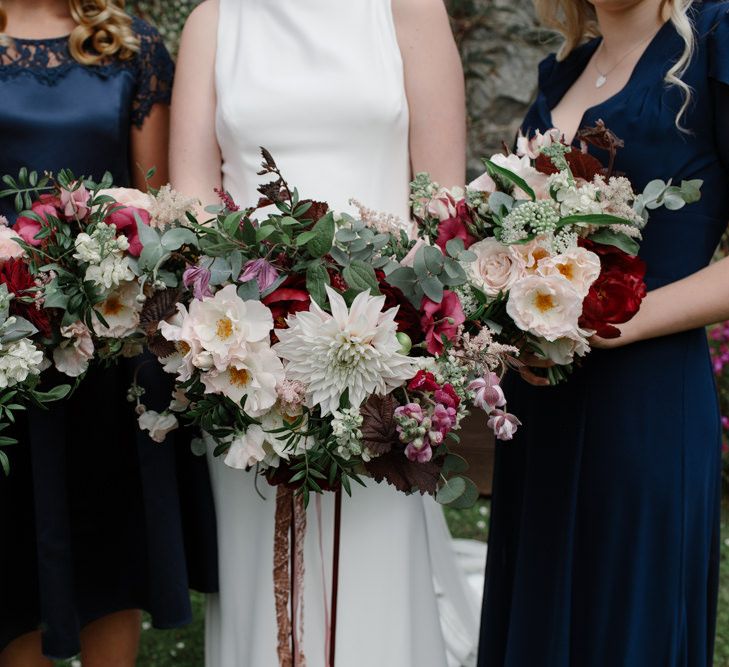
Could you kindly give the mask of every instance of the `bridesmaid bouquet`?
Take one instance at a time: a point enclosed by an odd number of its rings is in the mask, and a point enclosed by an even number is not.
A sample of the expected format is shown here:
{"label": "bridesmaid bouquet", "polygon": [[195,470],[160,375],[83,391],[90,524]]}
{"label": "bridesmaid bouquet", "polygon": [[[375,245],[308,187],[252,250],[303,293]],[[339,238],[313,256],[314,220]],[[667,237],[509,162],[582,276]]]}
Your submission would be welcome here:
{"label": "bridesmaid bouquet", "polygon": [[[421,174],[413,184],[413,204],[421,238],[446,252],[455,247],[467,249],[470,254],[463,266],[468,276],[468,285],[459,289],[467,316],[498,333],[498,340],[555,363],[547,372],[552,383],[566,379],[576,358],[585,356],[590,350],[589,340],[594,334],[607,339],[621,335],[615,325],[629,321],[637,312],[646,293],[644,262],[637,257],[641,235],[650,210],[663,206],[674,211],[700,198],[701,181],[687,181],[678,186],[658,180],[649,183],[642,194],[636,194],[629,180],[614,173],[614,159],[622,142],[601,123],[580,133],[581,149],[562,144],[560,131],[552,130],[529,139],[520,135],[515,153],[497,154],[485,160],[486,172],[463,191],[446,191]],[[610,160],[607,168],[586,151],[589,144],[607,150]],[[409,279],[428,279],[422,267],[415,267]]]}

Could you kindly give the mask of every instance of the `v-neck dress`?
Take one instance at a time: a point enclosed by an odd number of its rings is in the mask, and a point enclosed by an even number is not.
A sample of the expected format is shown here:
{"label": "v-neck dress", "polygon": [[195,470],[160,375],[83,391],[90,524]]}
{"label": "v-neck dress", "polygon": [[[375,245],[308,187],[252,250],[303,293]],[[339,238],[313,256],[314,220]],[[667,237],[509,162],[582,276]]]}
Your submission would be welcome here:
{"label": "v-neck dress", "polygon": [[[538,389],[513,376],[505,382],[511,408],[524,423],[514,442],[500,445],[497,452],[479,667],[695,667],[712,664],[718,582],[721,467],[720,419],[705,330],[697,329],[613,349],[593,352],[565,385]],[[691,12],[697,39],[696,51],[683,80],[693,88],[693,100],[684,121],[690,132],[681,133],[674,121],[682,100],[678,88],[664,84],[665,73],[683,51],[683,43],[671,22],[663,26],[646,49],[623,91],[586,111],[581,126],[593,126],[600,119],[626,143],[616,163],[640,191],[651,179],[703,179],[703,199],[680,211],[655,211],[645,231],[640,254],[648,266],[647,283],[650,290],[677,281],[707,266],[729,219],[729,2],[697,2]],[[539,96],[522,125],[525,132],[551,128],[551,111],[584,70],[600,41],[593,39],[559,63],[553,55],[540,64]]]}

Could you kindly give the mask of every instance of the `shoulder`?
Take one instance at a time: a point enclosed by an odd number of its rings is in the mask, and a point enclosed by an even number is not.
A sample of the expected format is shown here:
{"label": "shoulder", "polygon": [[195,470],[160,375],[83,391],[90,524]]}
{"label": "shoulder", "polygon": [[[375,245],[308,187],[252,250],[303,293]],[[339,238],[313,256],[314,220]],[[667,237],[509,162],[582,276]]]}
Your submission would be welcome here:
{"label": "shoulder", "polygon": [[191,12],[185,24],[184,33],[205,34],[209,35],[217,30],[218,20],[220,9],[220,0],[204,0]]}
{"label": "shoulder", "polygon": [[726,32],[729,28],[729,0],[700,0],[695,2],[691,9],[692,19],[696,29],[697,34],[699,38],[710,36],[718,31],[720,31],[724,37],[729,37]]}
{"label": "shoulder", "polygon": [[396,21],[440,21],[448,17],[444,0],[391,0],[392,4],[392,10]]}
{"label": "shoulder", "polygon": [[723,0],[704,0],[695,3],[691,11],[697,39],[697,61],[707,65],[709,77],[729,85],[729,1]]}

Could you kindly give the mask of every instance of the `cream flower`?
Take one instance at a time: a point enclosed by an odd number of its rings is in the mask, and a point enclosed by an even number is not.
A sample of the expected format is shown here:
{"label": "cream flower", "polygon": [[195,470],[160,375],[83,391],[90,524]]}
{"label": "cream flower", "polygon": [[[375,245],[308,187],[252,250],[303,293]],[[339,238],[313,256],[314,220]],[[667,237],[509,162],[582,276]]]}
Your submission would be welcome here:
{"label": "cream flower", "polygon": [[159,413],[153,410],[145,410],[138,418],[138,423],[141,430],[148,431],[149,437],[155,442],[160,443],[164,442],[168,433],[178,428],[179,424],[177,419],[174,415],[167,412]]}
{"label": "cream flower", "polygon": [[511,289],[506,309],[508,314],[520,329],[552,341],[575,334],[582,309],[582,299],[568,280],[560,276],[547,276],[531,275],[517,282]]}
{"label": "cream flower", "polygon": [[526,261],[517,251],[493,238],[488,238],[470,246],[469,251],[476,255],[476,261],[464,263],[464,268],[473,285],[484,292],[487,296],[494,297],[503,292],[507,292],[516,281],[526,274]]}
{"label": "cream flower", "polygon": [[0,264],[9,259],[23,256],[25,252],[22,247],[18,244],[19,237],[17,233],[7,226],[7,219],[0,215]]}
{"label": "cream flower", "polygon": [[143,305],[136,300],[139,293],[139,287],[136,281],[131,281],[122,284],[119,288],[110,294],[105,301],[98,305],[97,309],[108,325],[106,327],[97,317],[93,323],[94,331],[99,337],[123,338],[133,333],[139,324],[140,314]]}
{"label": "cream flower", "polygon": [[543,276],[560,275],[569,281],[580,296],[584,299],[587,295],[592,285],[599,276],[601,271],[601,265],[599,257],[594,253],[584,248],[574,247],[561,254],[543,259],[538,266],[538,273]]}
{"label": "cream flower", "polygon": [[5,389],[26,381],[29,376],[36,376],[40,374],[40,368],[43,361],[43,354],[27,337],[5,345],[0,345],[0,388]]}
{"label": "cream flower", "polygon": [[98,195],[108,196],[114,199],[120,205],[126,207],[130,207],[149,211],[153,205],[154,199],[151,195],[132,188],[112,188],[99,191]]}
{"label": "cream flower", "polygon": [[59,371],[70,377],[79,377],[87,370],[90,361],[94,355],[94,345],[88,328],[82,322],[78,321],[73,324],[61,328],[60,333],[65,339],[53,352],[54,364]]}
{"label": "cream flower", "polygon": [[[524,180],[535,192],[537,199],[549,199],[548,182],[548,176],[538,171],[532,165],[528,156],[519,157],[513,154],[506,156],[502,154],[496,154],[490,158],[494,164],[510,171]],[[527,194],[519,188],[515,188],[514,196],[518,199],[528,199]]]}
{"label": "cream flower", "polygon": [[228,285],[213,296],[201,300],[193,299],[189,309],[189,322],[191,337],[199,343],[200,349],[211,353],[216,367],[222,371],[227,369],[231,357],[245,357],[248,344],[267,340],[273,327],[273,318],[270,310],[259,301],[244,301],[236,294],[236,285]]}
{"label": "cream flower", "polygon": [[189,314],[185,306],[177,303],[178,312],[167,321],[161,321],[158,326],[159,331],[165,339],[175,344],[176,352],[161,360],[165,372],[178,375],[180,381],[185,382],[191,378],[195,369],[194,360],[200,351],[199,343],[194,337],[189,318]]}
{"label": "cream flower", "polygon": [[265,434],[260,425],[249,425],[246,432],[237,434],[231,441],[230,446],[224,459],[224,463],[231,468],[245,470],[263,461],[266,457],[266,453],[264,449]]}
{"label": "cream flower", "polygon": [[526,273],[530,274],[538,272],[540,263],[548,259],[552,256],[551,243],[548,238],[542,236],[534,239],[526,243],[511,245],[512,251],[518,254],[523,260]]}
{"label": "cream flower", "polygon": [[284,377],[283,365],[277,355],[272,351],[267,342],[247,344],[248,354],[244,357],[237,357],[229,359],[229,366],[224,369],[215,368],[203,374],[201,378],[207,393],[222,394],[238,404],[246,395],[245,412],[253,417],[258,417],[272,408],[276,403],[278,397],[276,386]]}
{"label": "cream flower", "polygon": [[575,356],[583,357],[591,351],[588,339],[590,332],[586,332],[582,330],[579,330],[572,335],[557,340],[552,342],[544,340],[540,342],[540,347],[546,358],[558,365],[567,365],[574,361]]}
{"label": "cream flower", "polygon": [[327,313],[313,302],[310,311],[297,313],[287,320],[289,327],[278,332],[280,342],[273,348],[286,363],[286,374],[289,379],[302,381],[307,387],[307,401],[310,407],[319,405],[324,416],[339,408],[341,396],[348,388],[350,405],[357,407],[372,394],[385,395],[412,377],[415,371],[411,359],[399,353],[401,346],[397,338],[396,308],[383,312],[385,296],[373,297],[367,292],[359,293],[349,309],[341,295],[326,287],[332,314]]}

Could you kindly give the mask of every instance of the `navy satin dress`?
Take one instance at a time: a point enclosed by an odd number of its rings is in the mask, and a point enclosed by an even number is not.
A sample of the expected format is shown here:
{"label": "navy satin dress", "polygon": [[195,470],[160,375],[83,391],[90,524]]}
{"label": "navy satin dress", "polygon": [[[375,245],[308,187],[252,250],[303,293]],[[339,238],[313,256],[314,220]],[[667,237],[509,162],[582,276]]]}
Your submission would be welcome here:
{"label": "navy satin dress", "polygon": [[[48,657],[67,658],[79,653],[79,631],[84,625],[111,612],[141,608],[150,612],[156,628],[178,627],[191,621],[188,585],[207,592],[217,590],[215,517],[205,459],[192,457],[186,432],[174,431],[164,444],[156,444],[136,429],[136,415],[125,397],[134,372],[142,362],[137,358],[109,368],[92,368],[73,398],[46,411],[32,410],[14,432],[21,443],[7,450],[11,460],[11,476],[0,480],[0,651],[16,637],[39,628],[43,630],[43,650]],[[130,134],[133,127],[141,127],[155,104],[168,104],[174,67],[156,30],[135,18],[134,27],[141,40],[141,50],[133,59],[89,67],[78,64],[69,55],[66,38],[46,40],[17,40],[0,50],[0,174],[16,174],[22,165],[39,171],[69,168],[76,174],[99,179],[108,169],[119,186],[130,184]],[[172,385],[153,359],[139,368],[140,383],[148,389],[143,402],[158,410],[167,405]],[[15,216],[11,201],[0,201],[0,212],[12,221]]]}
{"label": "navy satin dress", "polygon": [[[565,386],[537,389],[512,376],[505,384],[510,408],[524,423],[515,441],[497,447],[493,501],[479,667],[698,667],[712,664],[718,582],[720,501],[720,431],[718,407],[705,333],[699,329],[615,349],[594,352]],[[649,45],[623,91],[587,111],[581,125],[590,127],[600,118],[626,143],[616,163],[640,191],[653,178],[704,179],[702,201],[677,212],[655,211],[646,229],[641,254],[648,264],[648,285],[651,290],[683,278],[707,266],[729,219],[729,2],[698,2],[692,12],[697,34],[697,51],[684,79],[693,89],[693,103],[685,121],[692,134],[682,134],[673,123],[682,99],[677,89],[663,84],[664,75],[684,46],[672,24],[666,24]],[[551,128],[551,111],[582,72],[600,42],[594,39],[560,62],[550,56],[540,66],[539,97],[525,119],[524,131]]]}

